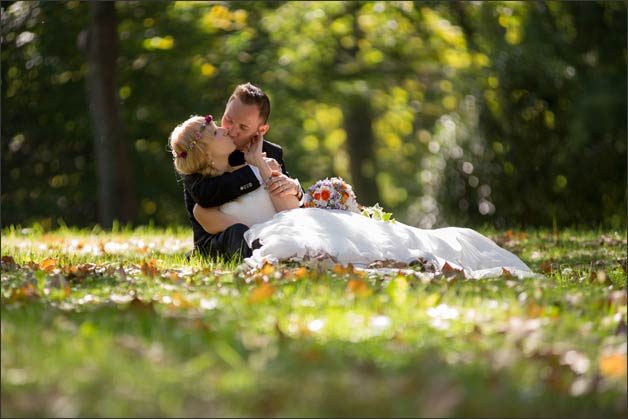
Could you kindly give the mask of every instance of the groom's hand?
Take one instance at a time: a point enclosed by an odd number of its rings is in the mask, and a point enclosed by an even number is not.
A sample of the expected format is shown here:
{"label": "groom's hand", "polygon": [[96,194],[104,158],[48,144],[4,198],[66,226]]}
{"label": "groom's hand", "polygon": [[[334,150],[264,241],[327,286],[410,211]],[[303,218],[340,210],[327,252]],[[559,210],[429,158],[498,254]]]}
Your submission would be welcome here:
{"label": "groom's hand", "polygon": [[273,175],[271,179],[267,182],[267,188],[270,193],[276,196],[281,197],[292,195],[298,196],[300,188],[299,182],[295,180],[288,177],[284,174],[277,171],[273,171]]}

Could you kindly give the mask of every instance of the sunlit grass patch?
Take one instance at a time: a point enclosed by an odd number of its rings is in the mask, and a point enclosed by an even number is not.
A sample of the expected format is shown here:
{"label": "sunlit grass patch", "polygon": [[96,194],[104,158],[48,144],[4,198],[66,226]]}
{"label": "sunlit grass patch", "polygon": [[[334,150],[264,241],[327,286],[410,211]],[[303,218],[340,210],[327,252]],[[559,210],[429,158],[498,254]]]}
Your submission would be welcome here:
{"label": "sunlit grass patch", "polygon": [[427,278],[418,272],[367,273],[347,267],[288,264],[249,271],[234,261],[187,260],[184,254],[191,249],[191,231],[152,229],[105,232],[66,229],[54,232],[5,230],[2,236],[2,405],[6,416],[434,416],[626,416],[626,232],[485,232],[501,245],[520,255],[543,279],[498,278],[470,281],[444,277]]}

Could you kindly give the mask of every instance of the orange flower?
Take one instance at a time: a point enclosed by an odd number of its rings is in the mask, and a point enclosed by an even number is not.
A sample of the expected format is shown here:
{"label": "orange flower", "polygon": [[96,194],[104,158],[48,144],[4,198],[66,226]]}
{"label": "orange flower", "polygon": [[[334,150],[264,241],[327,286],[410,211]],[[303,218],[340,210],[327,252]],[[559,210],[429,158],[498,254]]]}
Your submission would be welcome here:
{"label": "orange flower", "polygon": [[330,196],[330,191],[326,189],[321,192],[321,198],[326,201],[329,200]]}

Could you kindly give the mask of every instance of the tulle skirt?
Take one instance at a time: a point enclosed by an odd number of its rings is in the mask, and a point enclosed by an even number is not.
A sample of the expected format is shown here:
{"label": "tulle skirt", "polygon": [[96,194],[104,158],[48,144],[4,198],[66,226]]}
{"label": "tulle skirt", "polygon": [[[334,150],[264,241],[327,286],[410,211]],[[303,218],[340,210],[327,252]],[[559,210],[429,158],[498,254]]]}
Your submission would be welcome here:
{"label": "tulle skirt", "polygon": [[376,220],[348,211],[313,208],[301,208],[278,213],[269,220],[252,226],[245,234],[245,239],[250,247],[254,248],[252,256],[244,260],[250,267],[259,267],[265,262],[275,263],[280,261],[321,259],[328,258],[338,263],[366,267],[374,263],[395,261],[412,265],[418,263],[431,267],[438,272],[458,271],[466,277],[475,279],[507,275],[521,278],[538,276],[513,253],[500,247],[493,241],[472,229],[452,227],[428,230],[420,229],[398,222],[387,222]]}

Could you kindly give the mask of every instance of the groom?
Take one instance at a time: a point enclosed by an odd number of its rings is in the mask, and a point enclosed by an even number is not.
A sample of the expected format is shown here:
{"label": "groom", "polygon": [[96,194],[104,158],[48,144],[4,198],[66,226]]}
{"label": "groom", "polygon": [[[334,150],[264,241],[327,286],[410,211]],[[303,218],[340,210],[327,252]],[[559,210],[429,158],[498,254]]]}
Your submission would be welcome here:
{"label": "groom", "polygon": [[[214,177],[209,177],[198,174],[183,176],[185,204],[194,234],[194,250],[203,256],[232,258],[235,254],[248,258],[251,254],[251,250],[247,245],[243,236],[248,228],[245,224],[222,225],[222,220],[215,220],[217,233],[211,234],[204,230],[195,218],[193,212],[195,203],[204,208],[220,206],[258,188],[265,182],[269,193],[279,195],[296,195],[300,201],[303,193],[298,180],[289,177],[283,160],[283,151],[279,145],[263,140],[262,152],[279,163],[283,172],[274,172],[270,180],[261,179],[259,172],[256,168],[247,165],[237,170]],[[258,87],[248,83],[237,86],[228,101],[220,125],[228,130],[228,134],[237,148],[229,157],[230,166],[238,166],[245,163],[244,153],[254,139],[267,133],[269,129],[268,119],[270,112],[270,102],[268,96]]]}

